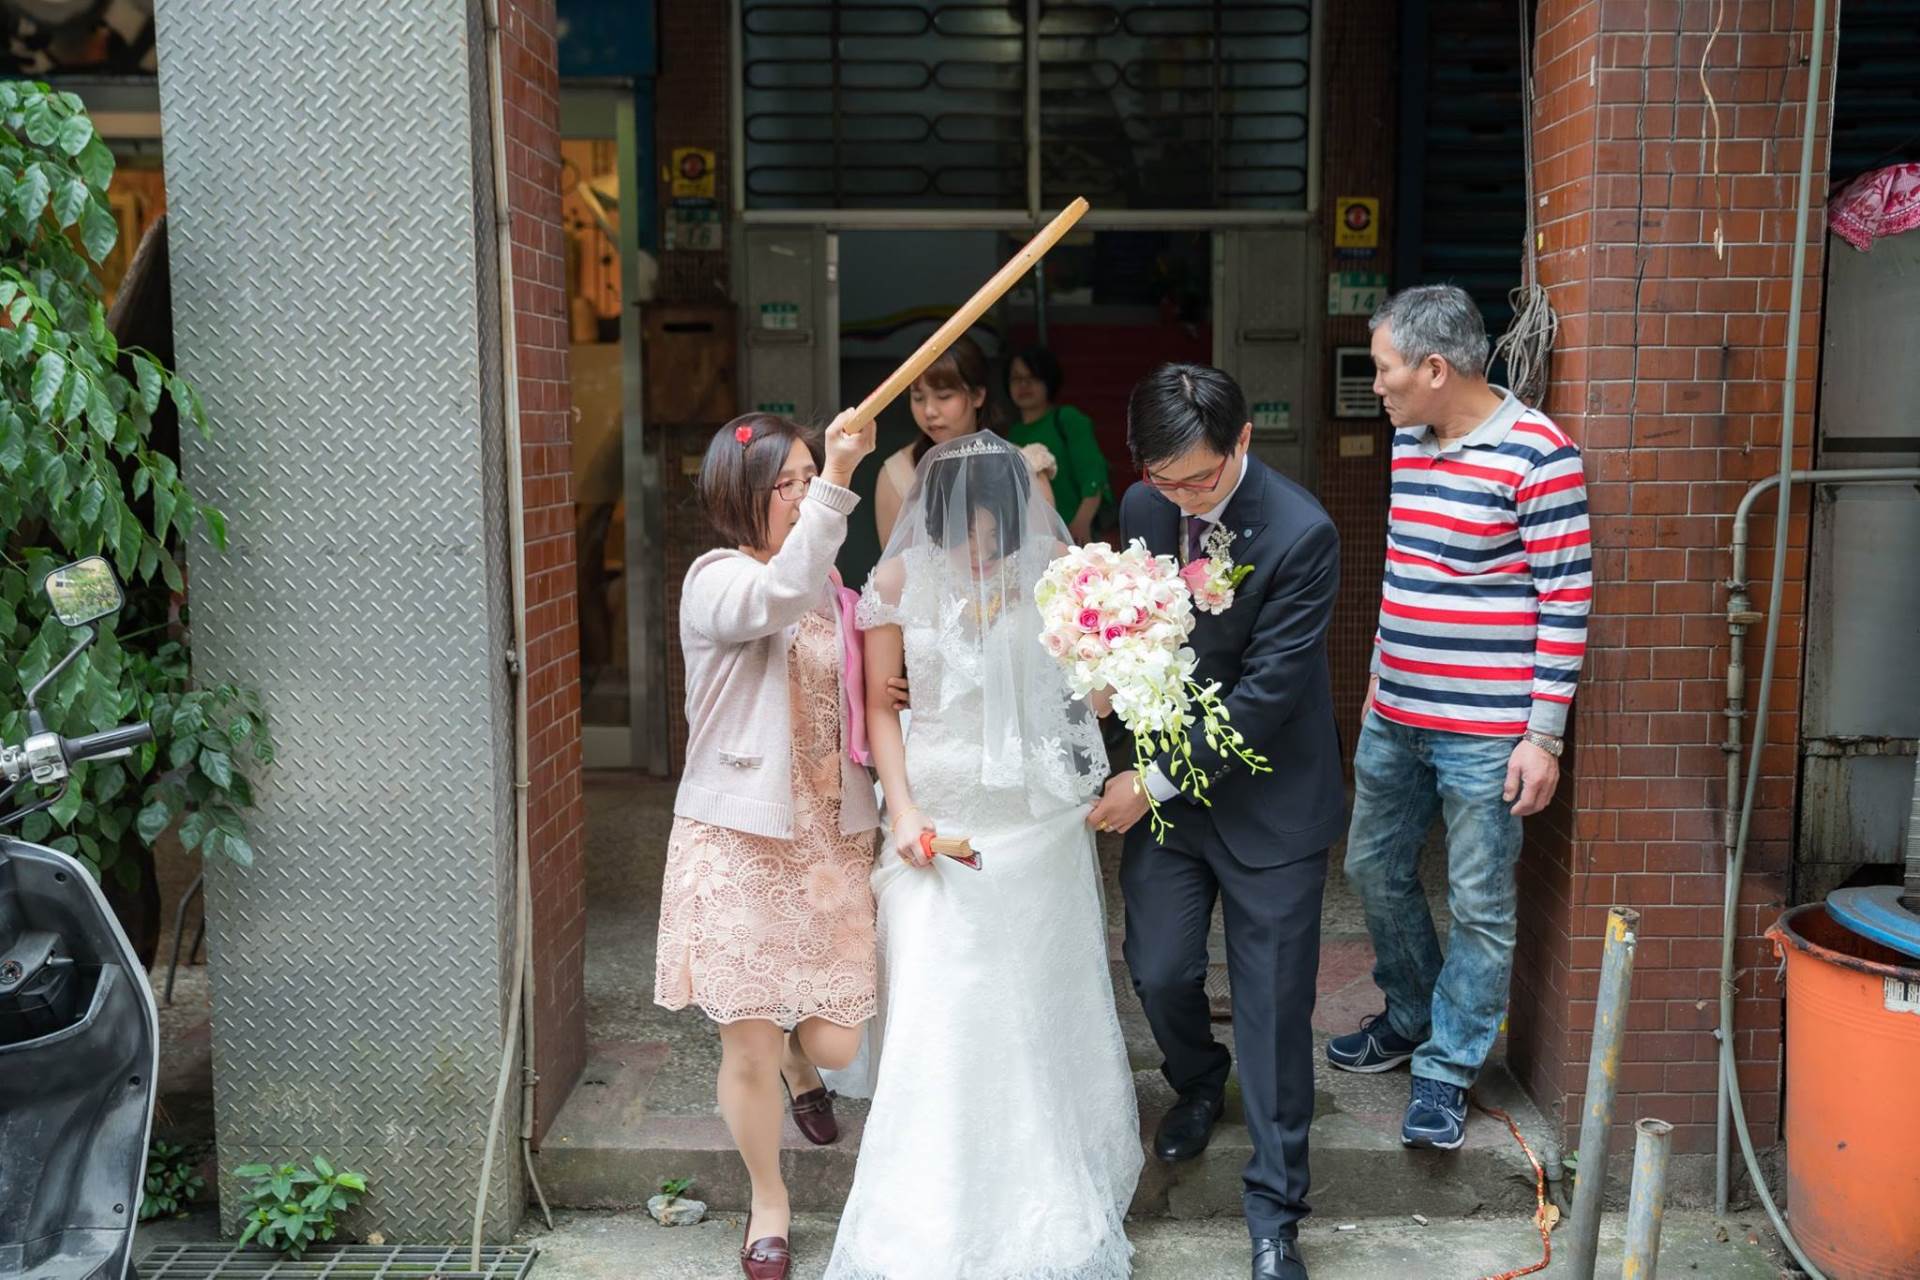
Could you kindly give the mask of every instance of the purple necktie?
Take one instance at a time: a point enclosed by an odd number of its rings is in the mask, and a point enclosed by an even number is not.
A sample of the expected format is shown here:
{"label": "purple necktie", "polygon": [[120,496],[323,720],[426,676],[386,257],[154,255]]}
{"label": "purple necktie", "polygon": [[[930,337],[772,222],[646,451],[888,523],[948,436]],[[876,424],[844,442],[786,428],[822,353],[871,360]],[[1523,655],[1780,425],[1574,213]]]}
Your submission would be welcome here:
{"label": "purple necktie", "polygon": [[1200,558],[1205,554],[1205,540],[1214,523],[1202,517],[1188,515],[1186,519],[1188,545],[1186,549],[1186,558],[1190,560]]}

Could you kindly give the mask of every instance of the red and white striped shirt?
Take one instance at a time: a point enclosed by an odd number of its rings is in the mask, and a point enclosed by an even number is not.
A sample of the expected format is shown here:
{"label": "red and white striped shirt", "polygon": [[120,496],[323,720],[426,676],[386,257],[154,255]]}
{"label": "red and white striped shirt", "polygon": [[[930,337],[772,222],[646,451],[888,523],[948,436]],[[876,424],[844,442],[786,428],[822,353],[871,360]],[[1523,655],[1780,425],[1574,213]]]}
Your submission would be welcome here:
{"label": "red and white striped shirt", "polygon": [[1548,418],[1507,394],[1499,410],[1467,436],[1443,444],[1426,425],[1400,430],[1394,435],[1385,577],[1372,671],[1380,678],[1373,707],[1384,717],[1400,724],[1484,736],[1518,736],[1529,729],[1562,736],[1584,655],[1592,588],[1591,537],[1579,448]]}

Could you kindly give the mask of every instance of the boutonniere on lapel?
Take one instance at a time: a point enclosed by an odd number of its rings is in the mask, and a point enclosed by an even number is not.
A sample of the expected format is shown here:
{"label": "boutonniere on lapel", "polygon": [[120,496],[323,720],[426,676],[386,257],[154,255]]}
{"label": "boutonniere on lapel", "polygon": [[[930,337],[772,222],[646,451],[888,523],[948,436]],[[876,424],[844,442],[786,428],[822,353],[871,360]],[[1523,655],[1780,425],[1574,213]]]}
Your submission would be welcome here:
{"label": "boutonniere on lapel", "polygon": [[1233,607],[1236,587],[1254,570],[1252,564],[1235,564],[1230,553],[1235,536],[1232,530],[1216,524],[1208,533],[1203,544],[1203,554],[1182,567],[1181,576],[1188,586],[1196,607],[1205,612],[1218,615]]}

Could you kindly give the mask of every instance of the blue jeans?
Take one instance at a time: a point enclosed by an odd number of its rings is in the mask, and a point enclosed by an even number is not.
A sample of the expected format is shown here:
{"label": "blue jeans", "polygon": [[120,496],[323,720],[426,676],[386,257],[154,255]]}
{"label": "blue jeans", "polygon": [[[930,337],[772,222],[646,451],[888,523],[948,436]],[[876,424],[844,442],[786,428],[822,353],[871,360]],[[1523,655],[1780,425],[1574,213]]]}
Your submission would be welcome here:
{"label": "blue jeans", "polygon": [[[1492,1047],[1506,1006],[1516,934],[1515,866],[1521,843],[1521,823],[1501,796],[1515,738],[1480,736],[1404,726],[1369,711],[1356,748],[1354,806],[1345,855],[1345,874],[1362,900],[1376,956],[1374,980],[1385,995],[1392,1030],[1419,1045],[1412,1062],[1413,1074],[1469,1088]],[[1418,859],[1436,811],[1445,814],[1452,932],[1444,959],[1418,872]]]}

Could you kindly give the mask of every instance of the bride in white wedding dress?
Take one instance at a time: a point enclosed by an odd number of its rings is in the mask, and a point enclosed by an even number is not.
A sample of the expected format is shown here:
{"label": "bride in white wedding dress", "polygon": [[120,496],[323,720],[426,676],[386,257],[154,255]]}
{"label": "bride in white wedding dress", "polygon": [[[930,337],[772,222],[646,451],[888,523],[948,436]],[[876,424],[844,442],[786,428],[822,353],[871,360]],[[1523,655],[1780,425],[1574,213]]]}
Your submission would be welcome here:
{"label": "bride in white wedding dress", "polygon": [[[873,1095],[853,1185],[826,1274],[829,1280],[1106,1280],[1129,1275],[1131,1252],[1121,1224],[1143,1163],[1135,1099],[1110,981],[1095,850],[1084,816],[1107,770],[1096,722],[1042,648],[1032,588],[1068,536],[1051,503],[1037,497],[1021,453],[985,431],[930,450],[858,609],[866,640],[870,740],[895,833],[874,872],[881,966],[881,1008],[871,1028]],[[920,851],[921,831],[971,839],[981,869]],[[905,667],[914,707],[905,739],[885,683]]]}

